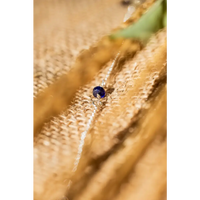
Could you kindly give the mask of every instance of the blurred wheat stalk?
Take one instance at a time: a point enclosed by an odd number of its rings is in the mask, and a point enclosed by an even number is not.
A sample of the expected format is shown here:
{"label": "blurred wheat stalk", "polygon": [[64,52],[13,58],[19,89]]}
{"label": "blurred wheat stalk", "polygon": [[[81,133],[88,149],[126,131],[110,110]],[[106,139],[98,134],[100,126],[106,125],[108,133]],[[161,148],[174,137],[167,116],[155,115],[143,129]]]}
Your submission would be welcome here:
{"label": "blurred wheat stalk", "polygon": [[[36,139],[45,122],[49,121],[52,116],[56,116],[68,107],[76,94],[79,94],[79,88],[91,83],[97,72],[105,66],[116,54],[120,49],[122,61],[120,66],[114,70],[115,76],[120,73],[128,62],[133,60],[134,63],[139,63],[139,68],[137,76],[132,77],[134,84],[130,88],[126,84],[126,91],[124,96],[115,104],[115,96],[108,112],[104,112],[103,121],[99,117],[99,123],[95,123],[95,131],[99,134],[93,134],[94,130],[90,130],[90,138],[87,138],[80,164],[76,173],[72,178],[73,183],[71,189],[66,193],[66,185],[62,183],[66,173],[65,168],[60,169],[56,177],[52,177],[44,187],[46,190],[34,198],[42,200],[45,199],[53,200],[59,198],[65,193],[72,200],[93,199],[98,200],[105,199],[103,200],[139,199],[160,200],[165,197],[166,189],[166,28],[163,29],[164,25],[160,23],[165,15],[165,11],[161,0],[156,1],[159,6],[155,16],[159,18],[159,26],[154,26],[150,27],[151,31],[146,34],[141,34],[141,38],[138,38],[141,29],[134,31],[135,26],[131,24],[137,22],[144,16],[146,12],[155,2],[150,0],[142,4],[136,11],[131,18],[110,35],[103,38],[94,46],[80,54],[70,72],[62,77],[36,97],[34,101],[34,135]],[[122,126],[127,127],[110,138],[106,143],[104,139],[107,131],[113,127],[116,116],[126,119],[127,107],[131,105],[134,111],[130,114],[134,116]],[[159,31],[148,43],[148,39],[159,30]],[[131,72],[133,66],[132,64],[127,64]],[[73,104],[81,104],[81,100],[77,102]],[[146,26],[142,20],[142,26]],[[137,35],[129,35],[137,32]],[[74,108],[74,112],[78,112]],[[164,12],[159,12],[163,9]]]}

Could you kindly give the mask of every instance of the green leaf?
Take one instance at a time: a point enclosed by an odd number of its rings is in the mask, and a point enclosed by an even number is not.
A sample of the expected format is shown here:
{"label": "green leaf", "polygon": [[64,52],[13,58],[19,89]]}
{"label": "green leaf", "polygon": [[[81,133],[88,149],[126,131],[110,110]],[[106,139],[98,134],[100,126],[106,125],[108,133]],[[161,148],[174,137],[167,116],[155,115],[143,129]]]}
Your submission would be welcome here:
{"label": "green leaf", "polygon": [[165,3],[167,3],[163,0],[159,0],[155,2],[139,20],[135,23],[126,28],[127,29],[120,30],[116,32],[109,36],[113,39],[120,38],[132,38],[136,39],[141,40],[144,42],[148,42],[147,41],[153,33],[157,32],[159,29],[163,28],[166,20],[163,20],[164,16],[166,17],[166,7]]}
{"label": "green leaf", "polygon": [[170,13],[169,15],[170,11],[169,12],[170,5],[169,0],[165,0],[165,6],[164,4],[165,7],[164,12],[165,10],[163,22],[165,28],[167,25],[169,28],[170,22]]}

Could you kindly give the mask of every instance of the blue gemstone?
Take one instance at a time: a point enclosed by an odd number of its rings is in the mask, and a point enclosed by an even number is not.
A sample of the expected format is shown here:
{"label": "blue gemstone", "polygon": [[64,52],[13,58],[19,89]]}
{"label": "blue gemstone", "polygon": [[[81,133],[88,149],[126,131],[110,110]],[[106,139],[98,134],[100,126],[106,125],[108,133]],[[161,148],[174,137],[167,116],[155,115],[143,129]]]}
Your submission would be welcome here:
{"label": "blue gemstone", "polygon": [[97,97],[97,94],[99,94],[102,99],[105,95],[105,91],[103,87],[98,86],[93,89],[93,93],[94,97],[98,98]]}

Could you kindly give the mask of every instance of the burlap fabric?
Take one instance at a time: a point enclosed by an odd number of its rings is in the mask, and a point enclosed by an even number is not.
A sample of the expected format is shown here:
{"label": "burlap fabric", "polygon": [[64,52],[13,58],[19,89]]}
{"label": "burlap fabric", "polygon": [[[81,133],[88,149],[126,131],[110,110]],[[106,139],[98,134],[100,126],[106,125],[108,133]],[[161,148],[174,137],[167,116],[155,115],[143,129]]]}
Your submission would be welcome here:
{"label": "burlap fabric", "polygon": [[[90,98],[94,86],[99,85],[105,76],[112,61],[112,57],[86,85],[82,85],[76,92],[72,101],[68,107],[45,123],[39,133],[34,139],[34,199],[43,200],[54,200],[61,199],[66,194],[70,200],[86,200],[117,199],[160,200],[166,198],[166,30],[162,30],[151,38],[150,42],[138,52],[126,58],[121,62],[108,82],[110,90],[105,103],[102,108],[98,110],[91,128],[87,135],[79,167],[75,175],[71,177],[74,161],[76,156],[81,135],[85,128],[93,109]],[[34,94],[35,98],[64,74],[70,73],[71,68],[81,50],[89,48],[100,40],[102,36],[109,34],[112,29],[120,26],[127,8],[122,6],[118,0],[87,1],[83,0],[75,1],[66,1],[34,0]],[[72,182],[71,188],[67,191],[67,184],[70,178]]]}

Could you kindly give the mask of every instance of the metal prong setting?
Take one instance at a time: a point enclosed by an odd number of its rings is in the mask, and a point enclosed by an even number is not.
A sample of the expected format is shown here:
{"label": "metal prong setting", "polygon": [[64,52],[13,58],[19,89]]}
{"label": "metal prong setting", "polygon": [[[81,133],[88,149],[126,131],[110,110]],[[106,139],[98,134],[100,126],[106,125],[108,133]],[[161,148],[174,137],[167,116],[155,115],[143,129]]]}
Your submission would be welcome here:
{"label": "metal prong setting", "polygon": [[101,98],[101,97],[98,93],[97,95],[97,99],[100,100]]}
{"label": "metal prong setting", "polygon": [[97,93],[97,98],[95,98],[91,96],[90,97],[93,105],[98,107],[98,108],[102,106],[103,105],[102,101],[103,101],[100,95],[98,94]]}

